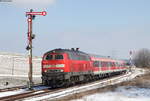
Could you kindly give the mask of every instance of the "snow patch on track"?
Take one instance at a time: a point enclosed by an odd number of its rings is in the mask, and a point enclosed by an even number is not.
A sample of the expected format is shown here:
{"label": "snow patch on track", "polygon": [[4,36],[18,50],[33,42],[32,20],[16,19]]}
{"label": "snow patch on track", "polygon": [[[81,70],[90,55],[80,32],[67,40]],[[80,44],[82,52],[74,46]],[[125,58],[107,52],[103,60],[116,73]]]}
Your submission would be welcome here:
{"label": "snow patch on track", "polygon": [[0,97],[10,96],[13,95],[23,93],[28,92],[24,89],[19,89],[21,90],[12,91],[2,92],[0,93]]}

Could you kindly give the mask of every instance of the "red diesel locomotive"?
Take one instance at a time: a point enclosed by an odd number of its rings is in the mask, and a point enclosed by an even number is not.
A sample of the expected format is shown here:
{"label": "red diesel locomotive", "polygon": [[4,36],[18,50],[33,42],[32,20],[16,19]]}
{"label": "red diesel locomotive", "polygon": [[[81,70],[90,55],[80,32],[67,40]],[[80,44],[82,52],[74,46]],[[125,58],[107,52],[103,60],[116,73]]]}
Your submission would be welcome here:
{"label": "red diesel locomotive", "polygon": [[109,58],[104,57],[97,55],[93,55],[82,52],[77,48],[76,49],[72,48],[71,50],[69,49],[56,49],[49,51],[48,52],[44,54],[42,61],[42,81],[44,85],[48,85],[52,87],[56,87],[65,86],[72,84],[74,84],[80,82],[85,82],[97,79],[99,79],[105,76],[111,76],[109,75],[119,74],[123,72],[126,72],[127,69],[125,65],[125,62],[120,60],[116,60]]}

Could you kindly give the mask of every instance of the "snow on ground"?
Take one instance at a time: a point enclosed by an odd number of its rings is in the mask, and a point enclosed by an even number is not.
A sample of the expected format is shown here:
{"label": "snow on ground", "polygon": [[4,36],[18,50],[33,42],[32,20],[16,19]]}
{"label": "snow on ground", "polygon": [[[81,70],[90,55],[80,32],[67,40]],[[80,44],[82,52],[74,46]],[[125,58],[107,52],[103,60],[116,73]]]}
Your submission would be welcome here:
{"label": "snow on ground", "polygon": [[120,87],[116,89],[113,91],[102,93],[97,93],[92,95],[86,96],[80,99],[74,100],[71,101],[150,101],[150,88],[141,88],[129,86],[127,87]]}
{"label": "snow on ground", "polygon": [[40,86],[33,87],[34,90],[38,90],[50,88],[51,87],[47,86],[42,85]]}
{"label": "snow on ground", "polygon": [[[31,92],[27,89],[29,88],[23,88],[25,89],[20,89],[12,91],[2,92],[0,92],[0,97],[3,97],[12,95],[24,93],[29,92]],[[36,86],[32,88],[35,90],[40,90],[50,88],[49,86],[45,86],[41,85],[43,86]],[[38,92],[34,92],[37,93],[42,92],[44,91],[40,91]]]}
{"label": "snow on ground", "polygon": [[[28,75],[29,67],[29,63],[28,56],[26,55],[18,54],[8,53],[4,53],[0,52],[0,74],[17,75]],[[40,57],[33,57],[33,75],[40,75],[41,73],[41,62],[42,58]]]}
{"label": "snow on ground", "polygon": [[[0,76],[0,89],[12,87],[18,86],[22,86],[27,85],[28,77],[24,77],[20,76],[22,77],[18,76],[13,76],[15,77],[11,76],[13,77],[7,76]],[[41,83],[42,81],[41,80],[41,76],[35,77],[33,75],[33,80],[34,84]],[[8,82],[8,85],[6,85],[6,82]]]}
{"label": "snow on ground", "polygon": [[[17,75],[5,74],[0,74],[0,77],[28,77],[28,75]],[[41,77],[43,75],[33,75],[33,77]]]}
{"label": "snow on ground", "polygon": [[[150,88],[141,88],[134,86],[122,86],[124,87],[119,87],[112,91],[102,93],[98,93],[82,97],[81,99],[71,100],[72,101],[150,101]],[[147,72],[143,69],[135,68],[133,68],[132,73],[133,73],[130,78],[133,78],[138,75],[144,74]]]}
{"label": "snow on ground", "polygon": [[[29,65],[28,60],[28,56],[26,55],[21,54],[17,53],[10,53],[4,52],[0,52],[0,89],[9,87],[20,86],[26,85],[28,80]],[[34,83],[41,83],[41,62],[42,58],[40,57],[33,57],[33,77]],[[8,82],[8,85],[6,85],[6,82]]]}
{"label": "snow on ground", "polygon": [[0,97],[8,96],[18,94],[25,92],[25,89],[21,89],[19,90],[14,91],[2,92],[0,93]]}
{"label": "snow on ground", "polygon": [[141,88],[134,86],[129,86],[125,87],[120,87],[117,89],[115,90],[118,92],[128,97],[138,97],[136,96],[141,97],[149,97],[150,99],[150,88]]}

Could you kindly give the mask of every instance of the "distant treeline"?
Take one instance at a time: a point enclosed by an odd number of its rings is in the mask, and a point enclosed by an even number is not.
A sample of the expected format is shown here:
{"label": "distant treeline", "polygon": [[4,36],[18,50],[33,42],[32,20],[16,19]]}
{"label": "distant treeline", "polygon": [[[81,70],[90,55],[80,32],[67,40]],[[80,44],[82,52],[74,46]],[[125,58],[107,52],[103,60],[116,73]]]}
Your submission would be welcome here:
{"label": "distant treeline", "polygon": [[150,50],[145,48],[141,49],[134,54],[133,59],[134,64],[136,67],[149,68],[150,68]]}

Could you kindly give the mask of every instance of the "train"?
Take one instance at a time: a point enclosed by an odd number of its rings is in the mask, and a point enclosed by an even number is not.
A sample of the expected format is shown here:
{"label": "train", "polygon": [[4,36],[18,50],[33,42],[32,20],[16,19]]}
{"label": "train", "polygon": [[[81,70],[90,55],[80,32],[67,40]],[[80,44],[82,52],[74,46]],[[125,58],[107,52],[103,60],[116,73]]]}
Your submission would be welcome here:
{"label": "train", "polygon": [[46,85],[56,88],[54,87],[60,87],[72,85],[79,83],[87,82],[100,79],[106,77],[110,77],[117,74],[126,73],[126,72],[128,69],[126,66],[126,65],[125,61],[121,60],[112,59],[112,58],[99,55],[95,55],[86,53],[79,50],[79,48],[66,49],[62,49],[60,48],[58,49],[54,49],[47,52],[43,55],[41,64],[42,68],[42,82],[45,86]]}

